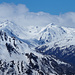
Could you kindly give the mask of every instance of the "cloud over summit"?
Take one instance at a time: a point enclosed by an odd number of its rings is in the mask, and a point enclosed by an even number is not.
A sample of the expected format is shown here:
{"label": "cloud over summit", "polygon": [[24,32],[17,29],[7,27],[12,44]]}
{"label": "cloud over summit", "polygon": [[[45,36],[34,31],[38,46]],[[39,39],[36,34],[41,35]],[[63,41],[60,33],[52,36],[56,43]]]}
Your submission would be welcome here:
{"label": "cloud over summit", "polygon": [[52,15],[48,13],[43,12],[39,12],[35,13],[36,12],[30,12],[29,10],[25,5],[21,4],[15,5],[16,4],[12,4],[2,3],[4,4],[0,4],[0,21],[4,21],[7,20],[15,22],[17,25],[23,26],[23,27],[32,25],[39,26],[44,26],[50,23],[52,23],[56,24],[60,26],[73,27],[75,27],[75,12],[69,12],[64,14],[58,15]]}
{"label": "cloud over summit", "polygon": [[0,8],[1,12],[0,10],[0,16],[6,17],[10,17],[10,16],[23,14],[29,11],[27,7],[26,9],[26,6],[21,4],[16,5],[12,4],[2,3],[4,4],[0,4]]}

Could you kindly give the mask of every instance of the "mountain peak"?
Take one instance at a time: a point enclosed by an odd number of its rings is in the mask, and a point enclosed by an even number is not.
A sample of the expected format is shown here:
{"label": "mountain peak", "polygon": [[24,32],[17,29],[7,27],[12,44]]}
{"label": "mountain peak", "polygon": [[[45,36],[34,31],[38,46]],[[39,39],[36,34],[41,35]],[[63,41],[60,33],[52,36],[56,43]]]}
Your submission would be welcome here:
{"label": "mountain peak", "polygon": [[47,28],[53,27],[56,26],[58,26],[53,23],[49,23],[46,27]]}
{"label": "mountain peak", "polygon": [[10,25],[14,25],[12,24],[14,23],[8,20],[5,21],[0,23],[0,29],[4,29],[5,27],[9,27]]}
{"label": "mountain peak", "polygon": [[[39,35],[39,40],[43,40],[41,41],[47,42],[51,42],[57,40],[62,38],[60,37],[64,38],[65,36],[66,34],[67,36],[66,30],[64,28],[54,24],[55,23],[51,23],[46,26],[47,27],[42,28],[40,32],[39,33],[40,37]],[[41,38],[42,39],[40,39],[40,38]]]}
{"label": "mountain peak", "polygon": [[51,26],[56,25],[54,23],[50,23],[46,26]]}

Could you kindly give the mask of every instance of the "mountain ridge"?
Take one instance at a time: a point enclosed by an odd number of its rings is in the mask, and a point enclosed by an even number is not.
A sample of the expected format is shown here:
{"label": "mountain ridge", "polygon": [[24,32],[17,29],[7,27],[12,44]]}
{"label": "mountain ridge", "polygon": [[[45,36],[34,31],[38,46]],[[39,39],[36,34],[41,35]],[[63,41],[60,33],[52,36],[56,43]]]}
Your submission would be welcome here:
{"label": "mountain ridge", "polygon": [[[63,74],[70,75],[75,74],[75,71],[73,66],[68,63],[66,63],[59,59],[52,57],[50,54],[44,53],[47,52],[51,45],[49,44],[53,42],[53,46],[57,40],[55,42],[55,39],[51,41],[45,41],[46,39],[45,40],[44,38],[45,43],[41,43],[41,40],[38,38],[44,35],[46,38],[47,36],[43,34],[41,36],[42,31],[37,32],[39,31],[37,30],[36,29],[38,29],[38,27],[36,27],[30,30],[26,29],[29,31],[27,31],[23,29],[22,31],[22,27],[20,27],[14,23],[9,21],[7,21],[5,22],[0,24],[0,74],[9,75],[11,74],[16,75],[20,74],[21,75],[38,75],[36,74],[41,75],[58,75],[62,74],[63,75]],[[49,29],[49,34],[50,32],[50,27],[51,27],[50,25],[52,25],[52,27],[56,27],[57,30],[57,26],[53,25],[55,24],[50,24],[46,27],[47,29],[46,28],[47,32]],[[65,35],[66,33],[62,30],[62,32],[60,32],[61,34],[63,31]],[[61,30],[60,26],[58,29]],[[58,45],[56,46],[55,47],[56,47],[60,46]],[[45,46],[45,48],[42,47]],[[49,53],[51,51],[50,49]],[[35,30],[37,31],[34,31],[35,28]],[[50,37],[49,39],[51,40]],[[46,33],[48,34],[48,32]],[[52,47],[54,48],[54,46]],[[38,49],[38,53],[37,51]],[[42,53],[41,51],[42,49]],[[32,37],[29,37],[30,36]],[[49,47],[46,47],[47,46]]]}

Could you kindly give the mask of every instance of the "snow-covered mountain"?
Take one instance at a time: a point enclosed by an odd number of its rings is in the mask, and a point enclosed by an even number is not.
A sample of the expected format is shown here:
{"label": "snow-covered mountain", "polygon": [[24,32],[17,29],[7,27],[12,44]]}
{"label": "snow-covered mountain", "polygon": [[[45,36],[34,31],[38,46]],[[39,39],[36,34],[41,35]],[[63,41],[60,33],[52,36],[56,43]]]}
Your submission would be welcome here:
{"label": "snow-covered mountain", "polygon": [[[39,40],[42,41],[43,43],[47,43],[48,42],[49,43],[50,42],[51,43],[52,42],[53,43],[53,42],[57,42],[60,45],[62,43],[61,47],[63,45],[72,44],[72,45],[75,44],[73,41],[75,40],[75,29],[72,28],[61,27],[53,24],[50,24],[45,27],[43,29],[41,29],[41,31],[39,32]],[[67,43],[65,44],[65,42]],[[70,41],[70,40],[72,40]],[[60,42],[60,43],[59,42]],[[68,43],[69,42],[69,43]],[[70,43],[71,42],[71,43]]]}
{"label": "snow-covered mountain", "polygon": [[48,25],[42,29],[39,33],[39,39],[40,43],[39,41],[40,45],[34,49],[36,49],[36,51],[37,51],[47,55],[51,55],[57,57],[55,58],[59,58],[59,59],[67,62],[75,66],[75,62],[74,64],[75,60],[75,28],[60,27],[56,25],[52,24],[50,24]]}
{"label": "snow-covered mountain", "polygon": [[[56,58],[52,56],[50,56],[53,55],[55,55],[56,54],[52,54],[51,53],[50,51],[53,51],[49,49],[53,48],[55,48],[53,49],[60,47],[60,50],[58,51],[61,51],[61,49],[64,49],[63,51],[67,53],[69,52],[67,51],[66,52],[65,48],[72,44],[73,45],[74,45],[74,30],[70,28],[68,29],[69,28],[59,27],[55,25],[51,24],[50,24],[41,30],[40,31],[39,27],[31,27],[24,29],[23,27],[19,26],[14,23],[9,21],[4,21],[6,22],[1,22],[0,25],[0,75],[60,75],[64,74],[69,75],[75,74],[75,70],[73,66],[68,63],[63,62],[61,58],[61,60]],[[70,51],[69,49],[70,53],[71,51],[74,47],[71,46]],[[63,48],[62,48],[64,44],[65,47]],[[42,52],[43,54],[40,53],[39,52]],[[50,55],[46,55],[49,53]],[[64,42],[67,41],[68,43]],[[62,43],[66,43],[66,46],[65,44]],[[69,43],[72,42],[73,42],[73,43]],[[57,51],[59,50],[54,50]],[[36,52],[37,50],[38,52]],[[48,51],[50,52],[46,52]],[[55,53],[57,53],[56,51]],[[45,54],[44,56],[43,53],[44,54]]]}

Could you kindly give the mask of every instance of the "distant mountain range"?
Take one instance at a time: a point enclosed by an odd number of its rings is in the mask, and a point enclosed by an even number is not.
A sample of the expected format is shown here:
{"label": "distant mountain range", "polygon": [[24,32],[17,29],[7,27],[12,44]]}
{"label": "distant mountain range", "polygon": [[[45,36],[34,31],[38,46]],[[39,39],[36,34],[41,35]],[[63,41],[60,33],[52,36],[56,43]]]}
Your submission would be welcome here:
{"label": "distant mountain range", "polygon": [[70,28],[62,27],[55,25],[52,23],[41,29],[37,25],[36,27],[32,26],[31,26],[24,28],[10,21],[0,22],[0,75],[74,75],[75,73],[75,41],[75,30],[74,28]]}

